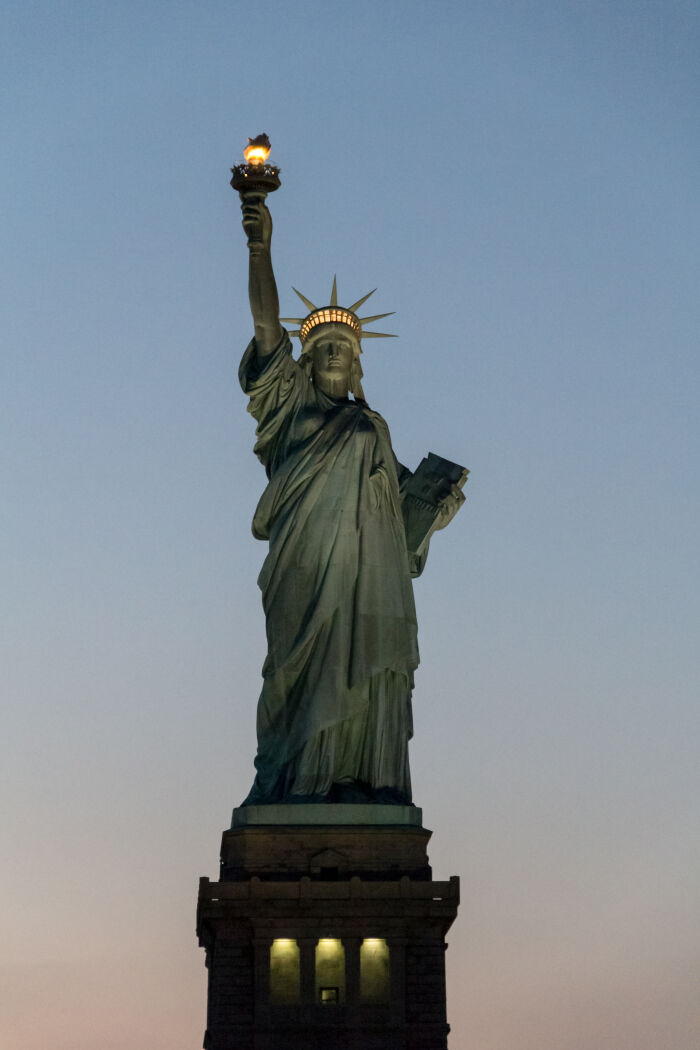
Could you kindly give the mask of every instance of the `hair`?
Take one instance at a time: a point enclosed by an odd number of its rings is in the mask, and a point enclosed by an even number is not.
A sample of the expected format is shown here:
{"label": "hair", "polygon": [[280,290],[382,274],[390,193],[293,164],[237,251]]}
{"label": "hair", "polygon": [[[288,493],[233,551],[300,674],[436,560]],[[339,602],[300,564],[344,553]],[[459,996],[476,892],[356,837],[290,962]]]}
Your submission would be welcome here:
{"label": "hair", "polygon": [[359,355],[353,356],[350,378],[350,387],[354,397],[356,400],[366,404],[364,393],[361,381],[363,375],[363,371],[359,357]]}

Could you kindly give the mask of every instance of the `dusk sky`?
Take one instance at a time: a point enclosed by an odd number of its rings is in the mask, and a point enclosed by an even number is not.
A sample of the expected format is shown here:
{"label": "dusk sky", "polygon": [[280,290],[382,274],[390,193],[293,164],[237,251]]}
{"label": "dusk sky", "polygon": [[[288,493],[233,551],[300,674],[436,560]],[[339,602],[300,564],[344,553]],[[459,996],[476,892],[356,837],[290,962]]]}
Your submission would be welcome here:
{"label": "dusk sky", "polygon": [[400,338],[365,344],[365,396],[388,420],[398,458],[414,468],[428,449],[470,467],[466,507],[434,544],[416,592],[422,662],[416,680],[411,761],[415,801],[433,835],[430,852],[435,878],[462,877],[462,906],[447,951],[450,1050],[698,1050],[700,1046],[700,423],[700,7],[691,0],[503,0],[267,3],[4,0],[0,48],[4,319],[0,427],[0,584],[2,856],[0,867],[0,1046],[19,1050],[196,1050],[205,1030],[206,972],[194,931],[198,876],[217,876],[220,834],[250,787],[265,631],[257,577],[267,547],[251,536],[251,518],[266,478],[252,451],[255,427],[236,379],[238,360],[252,333],[239,202],[227,183],[248,136],[268,132],[283,186],[271,199],[274,256],[283,316],[300,311],[292,285],[323,306],[335,272],[343,305],[377,286],[370,313],[397,311],[380,326]]}

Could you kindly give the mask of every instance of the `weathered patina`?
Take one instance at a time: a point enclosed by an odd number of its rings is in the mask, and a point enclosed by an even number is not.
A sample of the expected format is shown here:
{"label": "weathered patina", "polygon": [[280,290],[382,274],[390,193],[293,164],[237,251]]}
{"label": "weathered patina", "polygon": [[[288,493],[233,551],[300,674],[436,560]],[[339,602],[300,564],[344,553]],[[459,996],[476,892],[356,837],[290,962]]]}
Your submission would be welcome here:
{"label": "weathered patina", "polygon": [[[308,324],[300,359],[294,359],[289,335],[282,326],[270,251],[272,224],[263,194],[242,193],[243,224],[250,253],[249,290],[255,334],[242,359],[239,376],[258,426],[255,450],[270,479],[252,520],[254,536],[270,543],[260,577],[268,644],[257,720],[258,746],[255,783],[244,805],[298,802],[378,802],[404,804],[412,800],[407,746],[412,733],[411,695],[418,659],[417,630],[411,578],[421,572],[427,555],[427,538],[420,550],[407,550],[401,492],[412,474],[395,459],[387,423],[363,398],[359,360],[361,334],[349,322]],[[460,485],[451,484],[440,501],[436,528],[445,527],[464,500]]]}

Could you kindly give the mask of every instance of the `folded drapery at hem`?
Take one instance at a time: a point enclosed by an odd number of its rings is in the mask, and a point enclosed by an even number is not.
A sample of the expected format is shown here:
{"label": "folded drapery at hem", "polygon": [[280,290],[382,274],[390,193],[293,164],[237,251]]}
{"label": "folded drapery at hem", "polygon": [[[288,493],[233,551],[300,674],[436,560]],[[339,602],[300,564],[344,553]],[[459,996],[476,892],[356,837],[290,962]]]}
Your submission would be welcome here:
{"label": "folded drapery at hem", "polygon": [[355,715],[312,736],[298,753],[281,769],[275,761],[275,754],[256,757],[257,776],[253,788],[244,805],[289,801],[321,800],[329,797],[338,801],[384,801],[404,804],[412,799],[408,753],[408,741],[412,735],[411,683],[407,675],[387,670],[372,677],[366,685],[366,701]]}

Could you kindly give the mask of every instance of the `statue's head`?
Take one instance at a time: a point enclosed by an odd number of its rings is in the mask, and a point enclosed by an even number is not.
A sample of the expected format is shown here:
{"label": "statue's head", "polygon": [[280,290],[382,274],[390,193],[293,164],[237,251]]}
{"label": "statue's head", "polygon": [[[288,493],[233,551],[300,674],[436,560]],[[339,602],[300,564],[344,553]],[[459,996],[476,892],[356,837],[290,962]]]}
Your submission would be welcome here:
{"label": "statue's head", "polygon": [[304,344],[303,356],[310,360],[311,377],[315,385],[333,396],[346,396],[349,390],[357,397],[363,398],[361,383],[362,371],[359,358],[361,351],[360,342],[352,328],[342,323],[329,323],[316,326]]}
{"label": "statue's head", "polygon": [[332,396],[346,396],[350,390],[356,398],[364,399],[361,383],[362,369],[360,364],[361,338],[386,338],[386,333],[364,331],[364,325],[391,314],[382,314],[360,319],[355,312],[374,292],[368,293],[348,308],[340,307],[337,301],[337,285],[334,277],[330,306],[319,308],[294,288],[294,290],[310,311],[305,318],[281,318],[282,321],[290,321],[301,325],[300,329],[289,333],[300,337],[302,344],[302,362],[310,369],[313,382]]}

